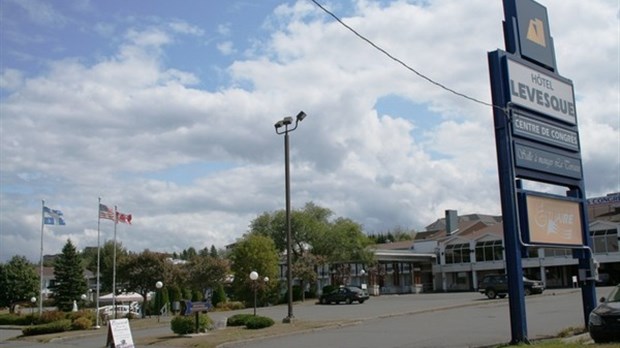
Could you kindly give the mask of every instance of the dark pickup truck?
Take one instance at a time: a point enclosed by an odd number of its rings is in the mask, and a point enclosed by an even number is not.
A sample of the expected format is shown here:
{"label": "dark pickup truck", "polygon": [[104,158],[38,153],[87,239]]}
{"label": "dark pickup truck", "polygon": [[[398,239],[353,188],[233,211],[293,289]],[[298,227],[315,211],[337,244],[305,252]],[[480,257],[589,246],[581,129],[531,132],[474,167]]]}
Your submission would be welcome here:
{"label": "dark pickup truck", "polygon": [[[492,274],[484,276],[477,286],[480,293],[485,295],[490,299],[494,299],[497,297],[504,298],[508,293],[508,279],[506,274]],[[544,290],[544,286],[542,282],[523,277],[524,291],[525,295],[538,294],[542,293]]]}

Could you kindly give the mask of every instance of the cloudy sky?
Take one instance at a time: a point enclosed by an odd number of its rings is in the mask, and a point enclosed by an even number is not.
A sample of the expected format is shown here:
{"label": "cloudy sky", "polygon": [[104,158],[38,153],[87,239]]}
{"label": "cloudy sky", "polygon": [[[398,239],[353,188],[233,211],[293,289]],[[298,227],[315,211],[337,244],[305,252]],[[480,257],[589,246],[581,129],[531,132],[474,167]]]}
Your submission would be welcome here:
{"label": "cloudy sky", "polygon": [[[44,254],[58,253],[69,237],[79,248],[97,245],[97,201],[134,216],[132,225],[118,225],[118,240],[130,250],[180,251],[188,247],[226,246],[247,231],[249,223],[260,214],[285,208],[283,136],[275,134],[274,122],[303,110],[308,116],[290,136],[292,201],[294,210],[311,201],[362,224],[368,234],[400,227],[419,230],[453,208],[461,213],[500,214],[497,167],[491,107],[455,95],[428,82],[369,45],[308,0],[176,1],[3,0],[0,4],[1,41],[0,108],[0,262],[16,254],[39,260],[41,228],[41,203],[64,212],[67,225],[44,227]],[[489,104],[491,99],[486,53],[504,47],[502,29],[503,14],[501,0],[347,1],[319,1],[364,36],[412,68],[447,87]],[[560,74],[574,81],[585,178],[588,198],[620,191],[619,10],[617,0],[539,0],[548,10]],[[101,220],[101,241],[113,239],[113,221]]]}

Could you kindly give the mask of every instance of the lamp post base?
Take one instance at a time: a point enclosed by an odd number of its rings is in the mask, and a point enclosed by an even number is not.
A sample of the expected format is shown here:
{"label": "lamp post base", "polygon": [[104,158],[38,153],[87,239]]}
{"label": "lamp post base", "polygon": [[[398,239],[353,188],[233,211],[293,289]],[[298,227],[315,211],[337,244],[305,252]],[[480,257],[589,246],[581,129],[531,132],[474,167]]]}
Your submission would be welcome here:
{"label": "lamp post base", "polygon": [[285,317],[282,321],[282,323],[287,323],[285,324],[294,323],[296,321],[295,317],[291,316],[289,317]]}

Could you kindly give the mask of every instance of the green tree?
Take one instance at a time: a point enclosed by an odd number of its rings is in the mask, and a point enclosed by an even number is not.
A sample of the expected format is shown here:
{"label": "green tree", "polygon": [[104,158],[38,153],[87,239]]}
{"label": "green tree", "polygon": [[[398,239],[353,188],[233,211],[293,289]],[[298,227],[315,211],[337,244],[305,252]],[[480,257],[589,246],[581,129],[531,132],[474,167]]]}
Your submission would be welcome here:
{"label": "green tree", "polygon": [[87,292],[87,283],[82,265],[82,259],[76,248],[72,243],[70,239],[68,239],[60,254],[57,258],[54,264],[54,268],[55,284],[51,288],[54,294],[53,296],[55,305],[62,311],[71,311],[74,301],[80,300],[81,296]]}
{"label": "green tree", "polygon": [[[279,282],[275,281],[278,277],[278,254],[274,243],[271,238],[257,234],[249,234],[242,240],[237,243],[230,254],[231,267],[234,277],[232,286],[236,299],[244,301],[248,304],[253,303],[253,286],[257,286],[257,292],[260,293],[261,302],[272,297],[273,293],[278,290]],[[259,275],[259,280],[252,282],[248,276],[252,271],[256,271]],[[263,280],[266,276],[271,280],[266,284]]]}
{"label": "green tree", "polygon": [[176,302],[182,300],[182,292],[180,287],[176,284],[172,284],[168,289],[169,298],[171,302]]}
{"label": "green tree", "polygon": [[220,283],[221,284],[217,284],[213,292],[211,300],[212,305],[216,308],[219,303],[225,303],[227,299],[226,293],[222,284]]}
{"label": "green tree", "polygon": [[[316,281],[316,267],[324,263],[330,263],[336,271],[335,282],[345,284],[348,280],[348,265],[352,262],[359,262],[365,264],[373,264],[374,257],[372,252],[368,250],[371,240],[364,234],[361,226],[350,219],[340,217],[332,221],[332,211],[309,202],[300,210],[294,210],[291,215],[291,224],[293,277],[299,280],[302,286],[306,282],[311,284]],[[284,209],[271,213],[264,213],[256,218],[250,225],[251,232],[269,237],[274,240],[277,250],[283,254],[286,249],[286,222]]]}
{"label": "green tree", "polygon": [[152,313],[159,315],[163,314],[162,312],[162,308],[167,304],[170,302],[168,293],[168,288],[164,285],[161,289],[157,289],[155,295],[155,299],[153,303]]}
{"label": "green tree", "polygon": [[218,252],[216,248],[215,249],[215,245],[211,245],[210,252],[210,256],[214,258],[219,258]]}
{"label": "green tree", "polygon": [[9,307],[11,313],[14,313],[16,303],[28,300],[33,296],[38,298],[39,294],[40,278],[36,271],[35,267],[23,256],[13,256],[11,260],[6,264],[0,264],[0,307]]}
{"label": "green tree", "polygon": [[[318,206],[311,202],[307,202],[302,210],[293,210],[291,214],[291,242],[294,259],[298,258],[307,250],[308,246],[313,244],[329,227],[329,218],[333,215],[329,209]],[[283,252],[287,249],[286,216],[284,209],[270,213],[265,212],[252,221],[250,228],[251,232],[270,237],[274,242],[278,251]]]}
{"label": "green tree", "polygon": [[[106,241],[101,248],[99,257],[100,259],[100,280],[101,292],[105,294],[112,291],[112,287],[114,251],[114,241]],[[88,251],[82,254],[84,267],[92,272],[96,277],[97,267],[97,248],[89,248]],[[128,254],[127,250],[122,245],[122,243],[118,242],[116,244],[116,257],[117,271],[119,265],[123,263]]]}
{"label": "green tree", "polygon": [[[318,206],[311,202],[307,202],[302,210],[294,210],[291,215],[291,237],[292,251],[293,277],[299,280],[303,288],[303,284],[316,282],[316,268],[324,258],[320,257],[314,253],[313,248],[314,244],[320,243],[319,239],[327,233],[331,227],[329,219],[333,213],[329,209]],[[251,224],[251,232],[270,237],[275,243],[277,249],[281,254],[285,254],[287,247],[286,215],[284,210],[280,210],[272,213],[264,213],[256,218]]]}
{"label": "green tree", "polygon": [[187,277],[189,285],[192,289],[197,290],[204,294],[207,289],[214,289],[219,284],[223,283],[226,277],[230,272],[229,261],[224,259],[214,258],[209,255],[200,255],[193,258],[190,262],[185,265]]}
{"label": "green tree", "polygon": [[321,236],[313,246],[314,255],[321,256],[324,261],[332,265],[335,272],[335,279],[336,285],[346,284],[349,280],[350,270],[348,266],[352,262],[358,262],[364,264],[371,264],[374,260],[374,255],[372,251],[367,248],[370,241],[363,232],[360,225],[349,219],[343,218],[338,218],[326,232]]}
{"label": "green tree", "polygon": [[296,278],[298,278],[300,282],[301,294],[301,300],[304,301],[305,299],[305,291],[302,290],[305,289],[304,283],[314,284],[318,279],[318,275],[316,271],[316,266],[324,263],[324,257],[307,252],[303,255],[297,259],[293,265],[292,272]]}
{"label": "green tree", "polygon": [[[130,254],[128,258],[121,264],[119,275],[126,285],[126,287],[129,291],[133,291],[140,294],[143,298],[143,303],[146,303],[148,293],[156,290],[156,282],[161,279],[165,271],[164,260],[165,256],[161,254],[152,252],[147,249],[139,254]],[[144,317],[145,313],[143,310],[142,314]]]}

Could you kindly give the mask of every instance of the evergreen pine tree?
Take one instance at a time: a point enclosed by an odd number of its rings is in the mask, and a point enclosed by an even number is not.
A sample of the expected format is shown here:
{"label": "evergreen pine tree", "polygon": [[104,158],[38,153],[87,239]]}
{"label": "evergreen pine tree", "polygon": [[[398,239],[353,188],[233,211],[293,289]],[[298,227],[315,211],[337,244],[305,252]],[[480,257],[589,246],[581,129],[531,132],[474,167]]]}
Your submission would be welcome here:
{"label": "evergreen pine tree", "polygon": [[218,256],[218,252],[214,245],[211,245],[210,254],[210,256],[217,259],[219,255]]}
{"label": "evergreen pine tree", "polygon": [[82,294],[87,293],[87,283],[84,274],[84,270],[82,266],[81,257],[78,253],[75,247],[69,239],[63,248],[61,253],[54,263],[55,284],[52,288],[54,301],[59,310],[68,311],[72,309],[74,301],[80,300]]}

